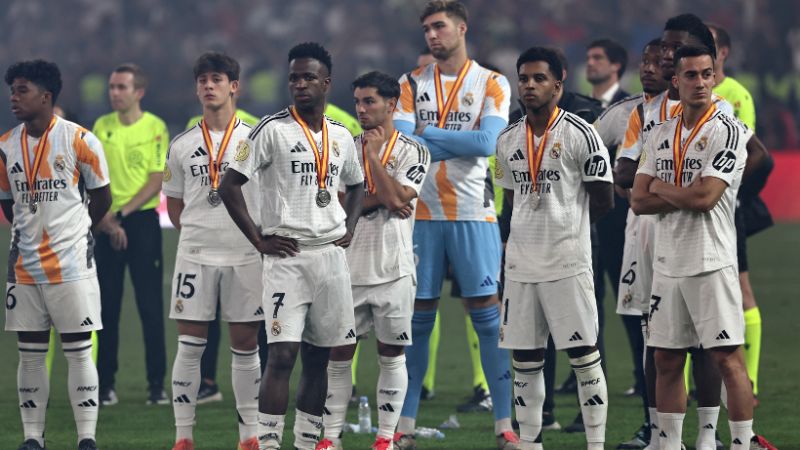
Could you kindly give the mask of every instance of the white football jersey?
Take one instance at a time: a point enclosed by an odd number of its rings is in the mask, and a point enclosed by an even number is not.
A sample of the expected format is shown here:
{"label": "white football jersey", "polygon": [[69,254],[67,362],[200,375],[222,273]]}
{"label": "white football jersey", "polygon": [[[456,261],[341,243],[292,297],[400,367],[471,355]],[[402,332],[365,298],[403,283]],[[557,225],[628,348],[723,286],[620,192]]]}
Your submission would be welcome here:
{"label": "white football jersey", "polygon": [[[49,134],[35,181],[35,201],[39,203],[36,212],[30,213],[31,190],[26,175],[22,153],[22,124],[0,136],[0,199],[14,201],[8,267],[8,282],[22,284],[57,284],[97,276],[93,257],[94,239],[90,230],[91,222],[88,212],[88,196],[86,191],[100,188],[109,184],[108,168],[101,143],[89,130],[56,116]],[[29,163],[33,166],[36,149],[40,139],[27,136]]]}
{"label": "white football jersey", "polygon": [[609,106],[597,119],[593,125],[609,152],[615,152],[621,148],[624,138],[631,112],[640,104],[645,103],[646,96],[643,94],[634,95],[627,97]]}
{"label": "white football jersey", "polygon": [[[506,277],[511,280],[530,283],[552,281],[570,277],[591,269],[589,197],[583,183],[598,181],[612,183],[612,177],[608,151],[594,128],[576,115],[560,110],[550,128],[536,180],[536,189],[540,198],[537,210],[532,207],[532,187],[526,144],[526,116],[506,128],[499,136],[497,146],[496,180],[504,188],[514,191],[510,236],[506,248]],[[542,136],[533,140],[537,150]]]}
{"label": "white football jersey", "polygon": [[[403,219],[396,216],[385,208],[381,207],[359,218],[351,244],[346,250],[352,285],[370,285],[386,283],[408,275],[416,275],[412,240],[414,221],[414,217]],[[419,193],[427,173],[430,161],[428,150],[421,144],[401,134],[397,140],[386,166],[387,173],[401,185],[410,187]],[[363,168],[363,157],[361,135],[354,139]],[[386,146],[385,142],[380,155],[385,156]],[[417,201],[416,197],[411,203],[416,207]],[[370,195],[366,188],[365,182],[365,195]]]}
{"label": "white football jersey", "polygon": [[[346,232],[345,220],[347,215],[336,197],[340,184],[350,186],[363,183],[363,175],[351,133],[343,125],[325,117],[329,136],[329,160],[326,187],[331,196],[331,202],[325,207],[319,207],[316,202],[318,187],[314,154],[300,124],[295,121],[287,108],[275,114],[263,118],[237,149],[230,167],[255,182],[261,192],[261,223],[264,234],[275,234],[296,239],[303,245],[319,245],[335,241],[344,236]],[[312,134],[321,152],[322,149],[322,132]]]}
{"label": "white football jersey", "polygon": [[[690,143],[685,156],[681,184],[686,187],[699,177],[716,177],[729,184],[720,200],[710,212],[704,213],[683,210],[657,215],[654,254],[654,270],[662,274],[673,277],[686,277],[716,270],[737,264],[737,249],[734,213],[737,193],[747,159],[746,144],[753,132],[733,116],[717,110]],[[680,115],[670,120],[655,126],[645,144],[638,172],[658,178],[668,183],[675,183],[675,162],[673,154],[673,144]],[[681,134],[682,146],[692,131],[684,129]]]}
{"label": "white football jersey", "polygon": [[[216,265],[240,265],[260,260],[260,255],[236,225],[223,205],[212,206],[208,201],[211,184],[209,173],[209,157],[200,125],[196,125],[173,139],[168,150],[162,190],[166,196],[183,200],[184,208],[180,217],[181,227],[178,252],[188,260],[199,264]],[[251,129],[249,125],[237,119],[220,166],[220,180],[234,159],[237,147],[246,139]],[[242,190],[248,209],[256,224],[260,225],[260,193],[256,183],[245,183]],[[224,132],[209,131],[212,143],[214,160],[217,161]]]}
{"label": "white football jersey", "polygon": [[[641,114],[635,107],[630,113],[623,143],[621,148],[617,153],[617,158],[624,157],[634,161],[638,161],[642,152],[643,145],[646,141],[653,127],[674,117],[683,110],[679,100],[673,100],[669,98],[667,90],[657,96],[643,103]],[[712,93],[712,99],[718,110],[734,118],[734,111],[732,105],[719,95]]]}
{"label": "white football jersey", "polygon": [[[421,191],[416,213],[417,220],[479,221],[497,222],[493,196],[485,196],[485,186],[489,164],[487,157],[468,156],[439,161],[430,165],[430,174]],[[508,122],[511,95],[509,83],[503,75],[489,70],[472,61],[458,92],[452,92],[457,76],[441,76],[443,99],[445,103],[452,95],[456,97],[443,125],[444,129],[458,131],[479,130],[481,118],[496,117]],[[436,91],[435,63],[416,69],[400,78],[401,94],[393,119],[437,127],[439,119]]]}

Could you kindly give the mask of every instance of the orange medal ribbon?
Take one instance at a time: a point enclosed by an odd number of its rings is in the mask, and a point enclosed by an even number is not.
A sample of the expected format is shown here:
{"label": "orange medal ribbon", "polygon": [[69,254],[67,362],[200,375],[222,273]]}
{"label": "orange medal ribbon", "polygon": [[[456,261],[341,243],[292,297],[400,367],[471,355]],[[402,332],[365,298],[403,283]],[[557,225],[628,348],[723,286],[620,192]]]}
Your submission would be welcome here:
{"label": "orange medal ribbon", "polygon": [[710,119],[713,114],[716,110],[716,105],[712,103],[708,110],[706,111],[692,130],[685,143],[681,147],[681,137],[683,126],[683,114],[679,115],[679,119],[676,128],[673,145],[673,153],[675,168],[675,184],[680,187],[682,183],[682,176],[684,161],[690,143],[695,138],[702,128]]}
{"label": "orange medal ribbon", "polygon": [[439,115],[437,127],[442,129],[446,123],[448,115],[452,107],[466,75],[471,65],[472,61],[468,59],[460,70],[446,103],[444,97],[444,89],[442,85],[440,71],[438,65],[434,65],[434,80],[437,105],[437,110]]}
{"label": "orange medal ribbon", "polygon": [[534,148],[534,136],[533,129],[526,118],[526,137],[527,157],[532,186],[531,191],[532,195],[536,193],[537,177],[551,126],[560,112],[560,108],[556,106],[550,116],[544,134],[539,143],[537,151]]}
{"label": "orange medal ribbon", "polygon": [[[362,137],[362,155],[364,163],[364,169],[367,182],[368,192],[373,195],[376,191],[369,161],[367,157],[366,148]],[[398,130],[395,130],[386,145],[383,156],[381,158],[381,163],[384,168],[389,160],[393,151],[393,149],[400,134]]]}
{"label": "orange medal ribbon", "polygon": [[322,149],[321,152],[308,126],[295,110],[294,106],[291,106],[290,112],[295,121],[300,125],[314,154],[317,172],[318,186],[320,191],[326,191],[326,183],[329,161],[329,152],[328,131],[325,118],[323,116],[322,127]]}
{"label": "orange medal ribbon", "polygon": [[219,185],[219,172],[223,159],[224,154],[229,144],[236,121],[236,117],[234,114],[225,130],[221,143],[219,151],[215,160],[213,153],[213,145],[208,127],[205,120],[200,120],[200,125],[204,142],[208,151],[209,163],[209,176],[212,190],[216,190]]}
{"label": "orange medal ribbon", "polygon": [[38,202],[35,200],[36,196],[35,181],[41,165],[43,155],[48,141],[49,133],[56,122],[56,117],[53,116],[48,127],[43,134],[38,143],[35,149],[33,167],[31,167],[27,138],[27,131],[23,125],[21,136],[21,143],[24,168],[30,195],[29,208],[32,213],[36,213]]}

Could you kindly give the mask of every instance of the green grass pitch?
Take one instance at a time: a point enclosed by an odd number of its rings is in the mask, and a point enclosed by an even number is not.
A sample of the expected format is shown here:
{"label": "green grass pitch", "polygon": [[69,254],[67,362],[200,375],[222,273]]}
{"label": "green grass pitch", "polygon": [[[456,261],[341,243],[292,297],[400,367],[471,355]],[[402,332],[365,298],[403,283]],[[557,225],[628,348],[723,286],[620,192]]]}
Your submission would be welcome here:
{"label": "green grass pitch", "polygon": [[[794,345],[800,308],[797,290],[800,265],[800,225],[783,224],[773,228],[749,240],[751,276],[763,317],[763,343],[760,379],[760,406],[755,413],[755,429],[782,449],[800,449],[800,414],[796,405],[800,361]],[[118,405],[101,409],[98,426],[98,443],[101,450],[130,449],[171,449],[174,439],[172,408],[168,406],[145,406],[146,388],[141,325],[135,308],[129,283],[126,287],[121,327],[120,369],[117,375]],[[443,311],[443,326],[435,399],[421,403],[419,426],[437,426],[448,417],[470,392],[471,371],[467,357],[463,313],[460,302],[444,298],[441,303]],[[614,315],[614,302],[609,296],[605,302],[609,401],[607,449],[629,438],[641,423],[641,409],[638,398],[625,398],[621,393],[632,384],[630,353],[619,318]],[[233,396],[230,386],[230,356],[226,337],[222,338],[218,375],[225,401],[198,406],[195,440],[197,450],[235,449],[238,437]],[[16,391],[17,352],[14,333],[1,333],[0,342],[0,449],[14,449],[23,440]],[[51,379],[51,397],[47,417],[47,448],[53,450],[76,449],[75,427],[66,391],[66,365],[63,356],[59,351]],[[493,418],[489,413],[458,414],[462,429],[446,431],[445,440],[418,440],[420,449],[494,449]],[[376,423],[374,389],[377,373],[374,341],[365,342],[359,372],[359,392],[369,395]],[[551,431],[544,434],[546,449],[585,449],[584,436]],[[165,230],[164,249],[165,265],[163,285],[166,311],[178,234]],[[563,426],[569,423],[577,412],[577,404],[573,396],[557,396],[556,417]],[[372,442],[372,435],[345,435],[344,446],[348,449],[368,449]],[[165,382],[168,387],[175,346],[175,323],[167,320],[168,370]],[[693,444],[696,431],[695,405],[690,405],[684,428],[684,438],[687,444]],[[557,381],[562,381],[567,371],[566,355],[559,356]],[[720,414],[719,428],[725,442],[729,442],[725,411]],[[292,414],[287,419],[284,448],[291,448]],[[1,228],[0,241],[8,243],[8,228]],[[350,407],[348,422],[356,422],[356,408]],[[5,248],[0,257],[7,258]],[[295,410],[292,400],[289,411]]]}

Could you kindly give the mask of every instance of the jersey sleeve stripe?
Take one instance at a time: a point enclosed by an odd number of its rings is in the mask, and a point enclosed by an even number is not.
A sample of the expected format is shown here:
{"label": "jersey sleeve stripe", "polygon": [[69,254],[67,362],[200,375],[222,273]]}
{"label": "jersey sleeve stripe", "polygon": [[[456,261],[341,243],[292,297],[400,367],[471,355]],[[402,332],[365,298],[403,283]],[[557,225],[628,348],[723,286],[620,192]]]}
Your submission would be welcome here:
{"label": "jersey sleeve stripe", "polygon": [[595,136],[584,124],[570,116],[566,116],[566,121],[575,126],[578,130],[583,136],[586,141],[590,153],[593,153],[599,150],[599,145]]}
{"label": "jersey sleeve stripe", "polygon": [[272,121],[283,118],[288,117],[289,113],[288,109],[284,109],[284,110],[264,118],[252,129],[248,136],[248,139],[253,140],[263,128],[267,124]]}
{"label": "jersey sleeve stripe", "polygon": [[526,115],[523,115],[521,118],[509,125],[499,133],[498,138],[508,132],[515,128],[522,122],[526,119]]}
{"label": "jersey sleeve stripe", "polygon": [[91,150],[86,142],[81,137],[81,133],[79,129],[75,134],[73,142],[73,147],[75,150],[78,162],[82,163],[90,167],[98,179],[107,179],[106,175],[102,173],[98,156],[93,152]]}

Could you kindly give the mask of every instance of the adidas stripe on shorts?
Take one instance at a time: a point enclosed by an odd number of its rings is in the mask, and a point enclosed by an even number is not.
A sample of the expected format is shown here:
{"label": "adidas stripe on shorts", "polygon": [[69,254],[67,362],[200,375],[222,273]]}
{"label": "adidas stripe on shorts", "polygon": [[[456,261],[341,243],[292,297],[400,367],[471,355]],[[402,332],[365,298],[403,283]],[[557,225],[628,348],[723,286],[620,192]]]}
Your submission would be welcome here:
{"label": "adidas stripe on shorts", "polygon": [[367,334],[374,325],[376,339],[385,344],[406,346],[412,344],[411,319],[412,319],[416,287],[412,276],[408,275],[386,283],[375,285],[356,285],[352,287],[355,312],[356,331],[359,336]]}
{"label": "adidas stripe on shorts", "polygon": [[555,281],[534,283],[517,282],[507,279],[503,297],[499,347],[511,349],[541,349],[547,347],[548,335],[552,334],[556,349],[561,350],[574,347],[591,346],[596,344],[599,326],[591,272],[587,271],[574,276]]}
{"label": "adidas stripe on shorts", "polygon": [[219,302],[221,319],[230,322],[252,322],[264,320],[264,312],[261,304],[262,294],[261,276],[262,272],[262,264],[260,259],[242,265],[222,266],[200,264],[189,260],[179,253],[177,257],[171,288],[170,318],[179,320],[206,321],[214,320]]}
{"label": "adidas stripe on shorts", "polygon": [[8,283],[5,302],[6,316],[5,331],[49,331],[52,325],[59,333],[79,333],[102,329],[100,293],[96,275],[85,279],[54,284],[22,284]]}
{"label": "adidas stripe on shorts", "polygon": [[740,345],[744,343],[744,319],[742,307],[742,300],[737,268],[733,265],[721,269],[689,277],[668,277],[655,271],[654,276],[650,304],[647,345],[653,347],[679,349],[701,346],[705,348]]}

